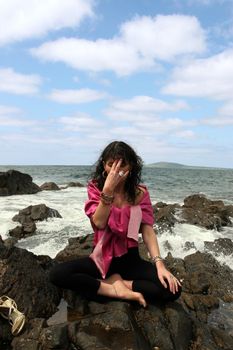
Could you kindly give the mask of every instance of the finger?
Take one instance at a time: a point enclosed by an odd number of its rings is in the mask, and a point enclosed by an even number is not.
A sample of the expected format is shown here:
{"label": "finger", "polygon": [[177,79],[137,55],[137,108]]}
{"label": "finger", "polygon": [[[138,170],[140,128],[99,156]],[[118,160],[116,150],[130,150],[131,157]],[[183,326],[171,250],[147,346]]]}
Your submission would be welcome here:
{"label": "finger", "polygon": [[120,159],[116,159],[116,170],[119,170],[121,166],[122,161],[121,157]]}
{"label": "finger", "polygon": [[170,291],[174,294],[175,293],[174,286],[174,281],[173,280],[169,275],[168,279],[169,287]]}
{"label": "finger", "polygon": [[164,278],[163,277],[159,277],[161,283],[166,289],[167,287],[167,283],[166,283]]}
{"label": "finger", "polygon": [[114,160],[114,161],[112,165],[111,170],[115,171],[116,170],[117,162],[118,164],[118,159]]}
{"label": "finger", "polygon": [[121,179],[125,179],[128,175],[129,174],[129,170],[124,173],[124,174],[121,178]]}

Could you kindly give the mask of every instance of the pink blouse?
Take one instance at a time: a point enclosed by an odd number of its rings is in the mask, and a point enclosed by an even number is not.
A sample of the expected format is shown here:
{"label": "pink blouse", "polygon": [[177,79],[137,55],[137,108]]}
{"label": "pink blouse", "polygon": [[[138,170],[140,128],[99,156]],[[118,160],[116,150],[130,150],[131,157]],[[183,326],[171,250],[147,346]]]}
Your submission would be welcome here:
{"label": "pink blouse", "polygon": [[103,278],[105,278],[113,257],[119,257],[127,253],[129,247],[138,247],[138,235],[141,224],[147,224],[153,226],[154,221],[153,210],[149,194],[145,186],[141,185],[145,190],[141,201],[136,205],[127,205],[121,208],[112,205],[106,227],[102,229],[97,228],[92,221],[92,216],[95,212],[100,200],[100,195],[101,191],[96,186],[92,180],[88,185],[88,199],[85,204],[85,209],[86,215],[90,218],[94,232],[94,249],[90,256],[97,266]]}

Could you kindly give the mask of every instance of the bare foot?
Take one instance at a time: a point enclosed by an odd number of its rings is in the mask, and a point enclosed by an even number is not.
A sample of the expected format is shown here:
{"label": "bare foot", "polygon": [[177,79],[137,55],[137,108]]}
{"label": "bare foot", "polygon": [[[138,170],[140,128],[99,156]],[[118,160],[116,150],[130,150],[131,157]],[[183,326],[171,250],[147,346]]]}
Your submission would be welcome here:
{"label": "bare foot", "polygon": [[111,285],[117,281],[119,281],[117,280],[123,281],[122,277],[120,276],[121,275],[116,273],[112,275],[107,278],[107,279],[101,281],[108,284],[112,284]]}
{"label": "bare foot", "polygon": [[142,294],[141,293],[135,292],[126,287],[123,281],[121,280],[117,280],[112,284],[114,288],[116,293],[116,297],[121,299],[130,300],[134,300],[144,307],[146,307],[146,302]]}
{"label": "bare foot", "polygon": [[102,282],[107,283],[112,285],[114,283],[118,280],[122,281],[125,285],[126,287],[132,291],[132,282],[134,281],[124,280],[123,279],[120,274],[114,273],[116,274],[111,275],[111,276],[104,280],[101,280]]}

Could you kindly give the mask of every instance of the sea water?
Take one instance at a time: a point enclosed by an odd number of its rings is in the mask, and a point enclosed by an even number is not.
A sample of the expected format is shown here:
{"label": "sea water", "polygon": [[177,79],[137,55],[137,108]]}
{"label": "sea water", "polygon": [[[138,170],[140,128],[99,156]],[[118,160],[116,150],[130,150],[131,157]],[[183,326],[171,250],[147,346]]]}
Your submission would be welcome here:
{"label": "sea water", "polygon": [[[28,206],[44,203],[48,207],[58,210],[62,218],[51,218],[46,221],[37,222],[37,230],[35,235],[19,241],[17,245],[39,255],[43,254],[53,257],[66,246],[70,237],[75,237],[92,233],[92,228],[84,212],[84,204],[87,198],[86,185],[94,169],[90,166],[0,166],[0,171],[6,171],[10,169],[14,169],[31,175],[34,183],[41,185],[45,182],[53,181],[60,186],[64,186],[71,182],[79,181],[85,187],[71,187],[58,191],[44,191],[29,195],[17,195],[0,197],[0,233],[3,239],[9,238],[8,231],[18,224],[12,221],[12,217],[20,210]],[[155,168],[145,166],[143,172],[143,182],[148,187],[153,205],[160,201],[168,203],[177,203],[182,205],[185,197],[192,194],[203,194],[213,200],[223,200],[225,204],[233,204],[233,169],[197,168],[185,168],[179,169],[171,168]],[[158,237],[161,253],[164,257],[170,251],[174,257],[183,257],[196,251],[204,252],[204,241],[213,241],[218,238],[228,238],[233,239],[233,227],[227,227],[220,231],[207,229],[192,225],[177,223],[172,231],[158,232]],[[221,255],[216,258],[222,263],[226,264],[233,268],[233,257]],[[194,242],[194,248],[187,251],[185,247],[185,241]]]}

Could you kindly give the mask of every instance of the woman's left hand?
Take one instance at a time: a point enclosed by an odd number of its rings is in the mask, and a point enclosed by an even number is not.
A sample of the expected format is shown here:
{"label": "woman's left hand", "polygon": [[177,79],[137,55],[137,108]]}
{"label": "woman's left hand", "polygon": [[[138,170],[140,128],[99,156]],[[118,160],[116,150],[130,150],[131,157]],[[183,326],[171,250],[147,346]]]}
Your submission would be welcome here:
{"label": "woman's left hand", "polygon": [[167,288],[167,284],[166,281],[168,282],[170,291],[174,294],[177,292],[179,287],[177,286],[181,286],[181,284],[179,280],[170,272],[168,271],[164,265],[160,266],[157,266],[157,271],[158,277],[160,281],[165,288]]}

